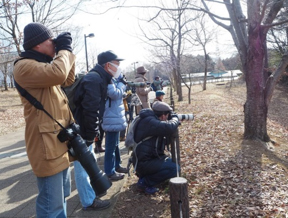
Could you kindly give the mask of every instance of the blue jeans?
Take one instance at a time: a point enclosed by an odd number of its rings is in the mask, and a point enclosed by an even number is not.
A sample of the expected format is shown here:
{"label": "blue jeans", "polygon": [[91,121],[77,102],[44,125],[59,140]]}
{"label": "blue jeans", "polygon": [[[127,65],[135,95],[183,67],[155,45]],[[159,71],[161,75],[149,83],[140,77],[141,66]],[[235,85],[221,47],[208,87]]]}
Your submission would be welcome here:
{"label": "blue jeans", "polygon": [[106,136],[105,137],[105,151],[104,168],[106,175],[109,176],[115,174],[115,169],[116,169],[121,166],[120,165],[121,160],[120,156],[119,143],[119,138],[120,132],[105,132]]}
{"label": "blue jeans", "polygon": [[36,200],[36,214],[37,218],[67,218],[66,206],[66,202],[65,198],[69,196],[71,192],[71,180],[70,169],[68,168],[54,175],[45,177],[37,177],[37,182],[39,193]]}
{"label": "blue jeans", "polygon": [[[86,207],[91,206],[96,196],[94,191],[90,183],[90,179],[87,173],[78,160],[73,162],[74,166],[74,173],[76,186],[80,200],[81,203],[83,207]],[[93,151],[93,148],[92,144],[89,146],[89,150],[94,154],[92,151]]]}
{"label": "blue jeans", "polygon": [[[144,177],[143,177],[145,185],[152,187],[165,181],[166,180],[177,176],[176,163],[172,162],[172,159],[170,158],[166,158],[163,162],[160,169],[157,173],[149,175],[147,175]],[[178,165],[178,172],[180,168]]]}

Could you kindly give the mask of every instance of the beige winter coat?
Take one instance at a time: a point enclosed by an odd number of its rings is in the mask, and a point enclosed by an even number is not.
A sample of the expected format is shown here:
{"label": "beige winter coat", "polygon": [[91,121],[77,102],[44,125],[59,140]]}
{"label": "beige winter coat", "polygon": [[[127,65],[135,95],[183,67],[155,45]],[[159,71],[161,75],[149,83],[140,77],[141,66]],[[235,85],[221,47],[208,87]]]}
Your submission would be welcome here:
{"label": "beige winter coat", "polygon": [[[136,90],[136,92],[140,99],[142,103],[142,106],[137,106],[137,114],[139,114],[140,110],[143,108],[151,108],[150,105],[148,97],[148,93],[152,90],[151,89],[150,87],[137,87]],[[147,80],[147,78],[142,74],[137,74],[135,78],[134,82],[146,82]]]}
{"label": "beige winter coat", "polygon": [[[70,52],[62,49],[51,64],[38,62],[32,59],[26,59],[20,60],[15,64],[14,71],[14,78],[17,83],[39,101],[41,102],[45,110],[49,112],[53,117],[65,127],[66,127],[72,122],[74,122],[73,116],[68,107],[68,101],[60,86],[62,84],[65,86],[71,85],[74,81],[75,77],[75,56]],[[24,107],[24,116],[26,124],[25,135],[26,149],[28,157],[34,173],[38,177],[44,177],[53,175],[58,173],[69,167],[69,157],[67,151],[67,147],[66,143],[62,143],[58,140],[57,136],[60,130],[60,126],[42,111],[37,109],[28,102],[24,97],[20,96]]]}

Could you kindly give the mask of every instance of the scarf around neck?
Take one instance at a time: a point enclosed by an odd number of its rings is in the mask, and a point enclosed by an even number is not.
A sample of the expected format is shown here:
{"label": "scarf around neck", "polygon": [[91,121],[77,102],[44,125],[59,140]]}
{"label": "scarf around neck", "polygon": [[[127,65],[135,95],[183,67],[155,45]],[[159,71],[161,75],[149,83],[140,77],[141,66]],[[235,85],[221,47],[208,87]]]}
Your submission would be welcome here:
{"label": "scarf around neck", "polygon": [[49,56],[42,53],[38,52],[34,50],[26,50],[28,51],[21,52],[20,58],[21,56],[21,58],[34,59],[39,62],[48,63],[50,63],[53,59],[53,58]]}

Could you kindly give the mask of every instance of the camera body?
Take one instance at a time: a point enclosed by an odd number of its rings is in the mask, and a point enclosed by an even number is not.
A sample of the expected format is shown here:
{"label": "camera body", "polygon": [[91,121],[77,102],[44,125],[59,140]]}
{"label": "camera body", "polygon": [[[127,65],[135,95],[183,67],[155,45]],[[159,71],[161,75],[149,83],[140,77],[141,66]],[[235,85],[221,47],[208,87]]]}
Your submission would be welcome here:
{"label": "camera body", "polygon": [[73,123],[68,126],[70,127],[61,130],[57,137],[62,142],[68,141],[68,150],[71,155],[76,157],[89,176],[90,178],[90,183],[96,195],[97,196],[104,195],[109,188],[113,185],[107,176],[98,166],[94,156],[87,146],[85,141],[80,135],[80,129],[78,124]]}
{"label": "camera body", "polygon": [[70,140],[71,140],[77,136],[77,134],[80,134],[80,126],[78,124],[74,123],[70,124],[68,128],[64,129],[61,130],[57,136],[60,142],[64,142]]}

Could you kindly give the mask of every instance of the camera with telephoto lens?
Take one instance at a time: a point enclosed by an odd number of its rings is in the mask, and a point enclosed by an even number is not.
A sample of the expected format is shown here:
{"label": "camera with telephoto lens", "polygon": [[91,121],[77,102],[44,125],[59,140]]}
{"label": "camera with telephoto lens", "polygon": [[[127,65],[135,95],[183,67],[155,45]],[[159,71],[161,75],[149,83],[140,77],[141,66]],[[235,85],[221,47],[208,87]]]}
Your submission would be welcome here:
{"label": "camera with telephoto lens", "polygon": [[68,141],[68,150],[71,155],[76,157],[82,166],[86,171],[90,178],[90,183],[97,197],[98,196],[105,195],[106,191],[111,187],[112,183],[107,176],[98,166],[94,156],[87,146],[84,139],[79,135],[80,131],[79,125],[72,123],[69,127],[62,130],[60,132],[57,136],[60,141],[63,142]]}
{"label": "camera with telephoto lens", "polygon": [[127,81],[124,75],[120,80],[120,82],[121,82],[126,85],[132,87],[142,87],[142,88],[147,86],[148,84],[145,82],[137,82]]}
{"label": "camera with telephoto lens", "polygon": [[192,114],[177,114],[178,118],[180,121],[187,120],[187,121],[190,120],[194,120],[194,115]]}

